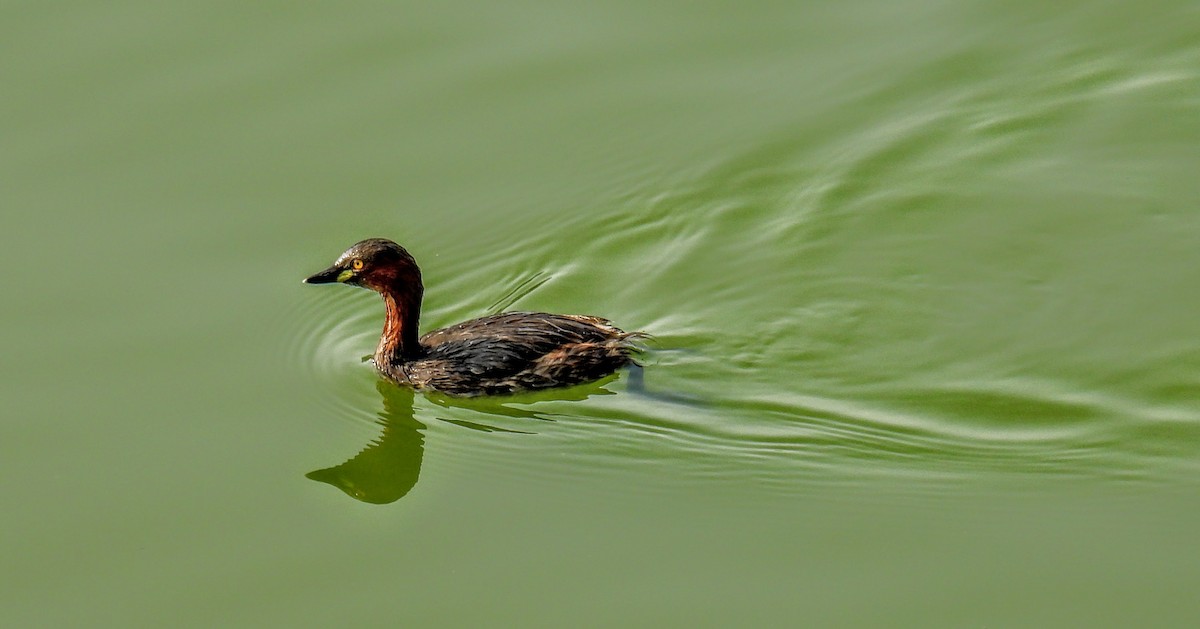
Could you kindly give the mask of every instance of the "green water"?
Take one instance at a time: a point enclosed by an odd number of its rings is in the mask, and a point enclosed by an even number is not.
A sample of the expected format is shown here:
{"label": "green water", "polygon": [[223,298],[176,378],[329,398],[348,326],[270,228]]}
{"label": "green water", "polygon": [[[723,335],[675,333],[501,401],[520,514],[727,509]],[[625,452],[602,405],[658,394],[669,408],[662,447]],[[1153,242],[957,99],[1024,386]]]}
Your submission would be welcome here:
{"label": "green water", "polygon": [[[0,626],[607,626],[1192,627],[1200,620],[1200,401],[1200,5],[1186,2],[1000,2],[469,4],[214,2],[178,6],[132,0],[112,3],[8,3],[0,8],[0,249],[7,279],[0,315],[2,393]],[[426,276],[425,330],[507,308],[590,313],[651,334],[642,387],[626,375],[555,395],[462,402],[381,387],[368,363],[382,318],[378,298],[362,290],[299,284],[356,239],[390,236],[415,254]]]}

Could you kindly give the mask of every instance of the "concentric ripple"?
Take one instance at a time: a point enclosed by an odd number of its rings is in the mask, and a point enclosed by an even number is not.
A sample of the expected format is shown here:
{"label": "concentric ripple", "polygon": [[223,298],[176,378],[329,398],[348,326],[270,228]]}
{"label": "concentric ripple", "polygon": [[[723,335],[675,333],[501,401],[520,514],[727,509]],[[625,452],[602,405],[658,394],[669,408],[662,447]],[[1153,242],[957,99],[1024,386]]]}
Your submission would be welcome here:
{"label": "concentric ripple", "polygon": [[289,342],[286,351],[293,365],[299,365],[305,395],[331,416],[358,421],[375,418],[379,398],[372,387],[374,372],[373,365],[363,360],[373,352],[382,318],[377,297],[365,291],[337,290],[322,287],[326,290],[307,290],[286,324]]}

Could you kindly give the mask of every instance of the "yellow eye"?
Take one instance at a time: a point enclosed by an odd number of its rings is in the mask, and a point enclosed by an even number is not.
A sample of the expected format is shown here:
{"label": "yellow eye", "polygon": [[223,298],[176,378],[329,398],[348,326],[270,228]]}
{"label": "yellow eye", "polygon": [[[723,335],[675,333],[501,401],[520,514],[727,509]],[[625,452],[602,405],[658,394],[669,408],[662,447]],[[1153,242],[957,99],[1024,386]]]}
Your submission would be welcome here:
{"label": "yellow eye", "polygon": [[356,271],[362,270],[365,265],[362,259],[354,259],[351,263],[351,268]]}

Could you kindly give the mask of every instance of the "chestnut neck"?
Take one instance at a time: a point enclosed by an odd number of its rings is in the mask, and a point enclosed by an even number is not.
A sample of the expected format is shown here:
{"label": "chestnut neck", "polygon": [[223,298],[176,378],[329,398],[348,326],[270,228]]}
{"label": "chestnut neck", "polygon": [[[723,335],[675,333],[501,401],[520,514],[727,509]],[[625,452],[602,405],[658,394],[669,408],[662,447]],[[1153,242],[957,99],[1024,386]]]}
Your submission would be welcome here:
{"label": "chestnut neck", "polygon": [[419,275],[415,277],[398,278],[386,285],[375,288],[382,296],[385,306],[385,318],[383,332],[374,356],[376,364],[380,366],[404,362],[420,357],[424,352],[419,342],[418,327],[423,290]]}

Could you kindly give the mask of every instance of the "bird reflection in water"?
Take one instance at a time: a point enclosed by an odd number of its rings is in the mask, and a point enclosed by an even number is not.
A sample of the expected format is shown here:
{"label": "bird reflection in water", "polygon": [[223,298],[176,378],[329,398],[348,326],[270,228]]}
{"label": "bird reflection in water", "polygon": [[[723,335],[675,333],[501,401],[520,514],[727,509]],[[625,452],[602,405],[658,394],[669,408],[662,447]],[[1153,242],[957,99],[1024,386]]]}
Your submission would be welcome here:
{"label": "bird reflection in water", "polygon": [[415,419],[413,411],[414,392],[410,389],[392,386],[380,381],[376,386],[383,399],[383,409],[379,414],[378,422],[382,427],[382,433],[354,457],[337,466],[316,470],[307,474],[307,478],[333,485],[352,497],[364,502],[379,504],[391,503],[406,495],[418,481],[424,450],[424,437],[422,432],[426,427]]}
{"label": "bird reflection in water", "polygon": [[[383,431],[355,456],[336,466],[316,470],[306,474],[307,478],[332,485],[355,499],[372,504],[386,504],[394,502],[408,494],[418,481],[424,453],[424,433],[426,426],[414,417],[414,390],[381,380],[376,385],[384,403],[378,421]],[[507,404],[551,400],[581,400],[593,395],[612,394],[602,385],[615,379],[615,375],[591,384],[551,392],[494,398],[461,399],[430,393],[425,398],[442,408],[463,407],[499,417],[522,418],[553,421],[551,416]],[[482,423],[458,419],[438,419],[443,421],[478,431],[535,434],[527,431],[505,429]]]}

